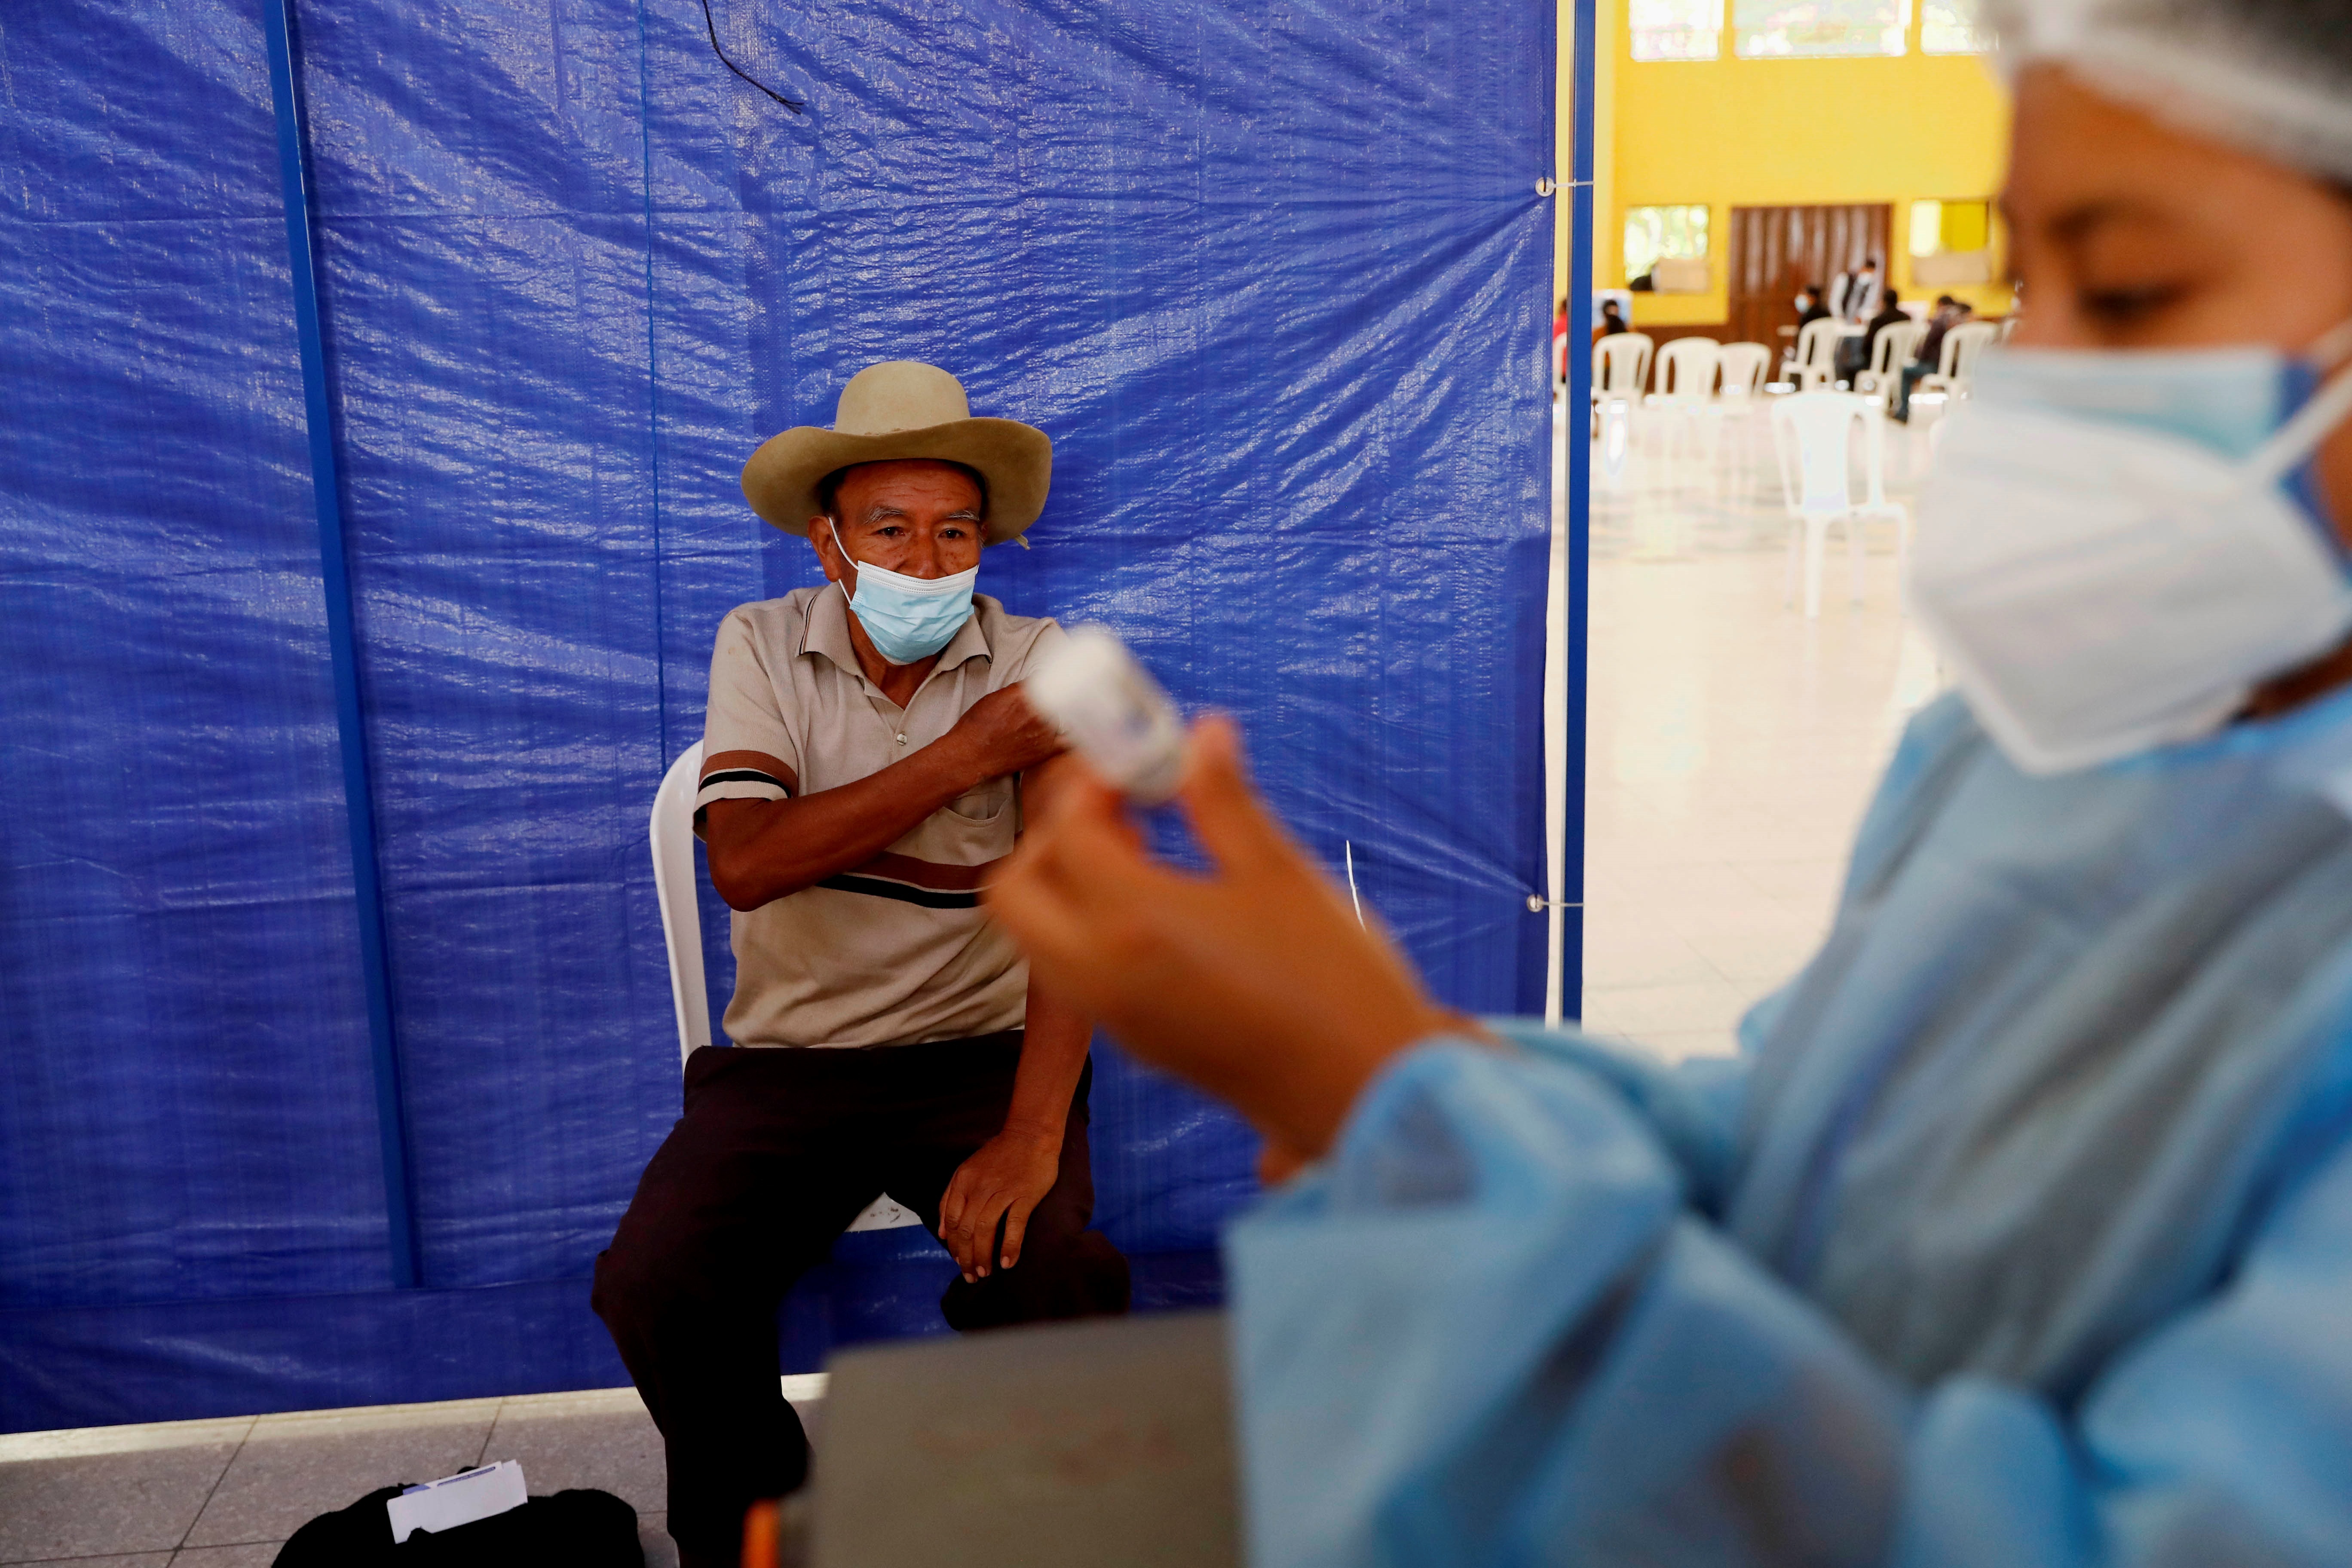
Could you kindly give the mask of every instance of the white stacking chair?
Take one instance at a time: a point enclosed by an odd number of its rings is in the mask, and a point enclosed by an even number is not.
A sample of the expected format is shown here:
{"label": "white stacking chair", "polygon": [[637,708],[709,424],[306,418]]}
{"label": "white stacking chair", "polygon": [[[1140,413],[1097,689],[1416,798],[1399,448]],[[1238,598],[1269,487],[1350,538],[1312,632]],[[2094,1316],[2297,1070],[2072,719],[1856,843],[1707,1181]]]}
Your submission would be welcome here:
{"label": "white stacking chair", "polygon": [[[1863,598],[1863,522],[1871,516],[1891,516],[1897,524],[1898,576],[1910,527],[1907,509],[1886,499],[1884,488],[1884,413],[1873,397],[1832,391],[1801,393],[1776,400],[1772,405],[1774,438],[1790,528],[1786,597],[1793,600],[1801,551],[1806,618],[1819,617],[1826,537],[1832,523],[1843,522],[1851,563],[1853,599],[1858,604]],[[1853,497],[1850,478],[1853,436],[1859,425],[1865,439],[1866,495],[1859,502]]]}
{"label": "white stacking chair", "polygon": [[1901,390],[1903,368],[1913,362],[1928,328],[1920,321],[1892,323],[1881,330],[1874,344],[1870,365],[1856,380],[1853,391],[1876,396],[1882,408],[1891,412]]}
{"label": "white stacking chair", "polygon": [[1694,407],[1706,404],[1712,399],[1719,353],[1717,341],[1703,337],[1688,337],[1670,341],[1657,355],[1655,386],[1646,400],[1653,405]]}
{"label": "white stacking chair", "polygon": [[1772,350],[1763,343],[1742,342],[1725,344],[1717,352],[1717,367],[1720,379],[1720,399],[1726,403],[1739,403],[1760,394],[1772,357]]}
{"label": "white stacking chair", "polygon": [[1711,468],[1714,400],[1718,347],[1717,341],[1701,336],[1672,340],[1657,352],[1654,389],[1643,401],[1649,406],[1675,416],[1664,432],[1668,470],[1688,477],[1691,470],[1677,465],[1677,459],[1685,456],[1702,469]]}
{"label": "white stacking chair", "polygon": [[1966,321],[1948,328],[1942,342],[1937,372],[1921,378],[1916,392],[1939,393],[1956,401],[1968,396],[1977,358],[2000,336],[2000,325],[1993,322]]}
{"label": "white stacking chair", "polygon": [[1592,389],[1595,399],[1616,398],[1638,400],[1648,382],[1655,342],[1646,334],[1631,331],[1612,334],[1598,341],[1593,347]]}
{"label": "white stacking chair", "polygon": [[1811,322],[1800,331],[1790,376],[1801,392],[1828,388],[1834,385],[1836,353],[1844,334],[1846,323],[1833,316]]}
{"label": "white stacking chair", "polygon": [[[712,1042],[705,978],[692,823],[705,748],[698,741],[669,767],[657,792],[651,816],[650,836],[655,886],[661,916],[682,1059]],[[919,1215],[885,1195],[876,1198],[847,1227],[853,1231],[877,1230],[920,1225]]]}

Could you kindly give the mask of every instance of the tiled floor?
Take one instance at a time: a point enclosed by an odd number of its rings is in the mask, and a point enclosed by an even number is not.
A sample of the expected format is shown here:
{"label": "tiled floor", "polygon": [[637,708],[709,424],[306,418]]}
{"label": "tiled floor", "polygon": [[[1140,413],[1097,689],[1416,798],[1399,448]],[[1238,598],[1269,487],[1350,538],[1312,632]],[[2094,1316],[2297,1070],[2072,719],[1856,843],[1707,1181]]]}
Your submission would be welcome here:
{"label": "tiled floor", "polygon": [[[488,1460],[517,1459],[532,1494],[590,1487],[617,1495],[637,1510],[648,1568],[674,1566],[676,1551],[664,1531],[665,1472],[658,1437],[633,1389],[614,1390],[0,1436],[0,1564],[71,1563],[88,1568],[268,1568],[286,1538],[304,1521],[391,1483],[435,1479]],[[824,1382],[821,1375],[785,1379],[786,1393],[814,1431]]]}
{"label": "tiled floor", "polygon": [[[1676,430],[1679,416],[1637,412],[1613,474],[1608,444],[1596,450],[1589,691],[1584,1024],[1673,1055],[1729,1051],[1738,1014],[1801,965],[1826,927],[1853,830],[1903,721],[1938,688],[1934,657],[1898,611],[1893,525],[1867,530],[1863,602],[1851,603],[1843,534],[1834,534],[1820,620],[1784,605],[1786,525],[1763,412],[1694,433]],[[1894,426],[1888,446],[1888,493],[1907,500],[1925,437]]]}
{"label": "tiled floor", "polygon": [[[1826,924],[1853,827],[1902,720],[1937,689],[1935,661],[1897,612],[1892,529],[1872,535],[1862,604],[1848,603],[1842,552],[1818,622],[1783,606],[1783,523],[1762,414],[1689,431],[1643,414],[1597,455],[1591,595],[1584,1022],[1674,1054],[1728,1051],[1737,1015],[1801,963]],[[615,1493],[637,1510],[650,1565],[676,1563],[663,1523],[664,1468],[657,1437],[633,1390],[623,1390],[0,1436],[0,1564],[67,1563],[145,1568],[264,1568],[299,1523],[389,1483],[433,1479],[486,1460],[519,1459],[533,1493],[588,1486]],[[1890,492],[1903,498],[1924,442],[1900,430],[1891,445]],[[788,1393],[811,1418],[823,1379],[786,1379]]]}

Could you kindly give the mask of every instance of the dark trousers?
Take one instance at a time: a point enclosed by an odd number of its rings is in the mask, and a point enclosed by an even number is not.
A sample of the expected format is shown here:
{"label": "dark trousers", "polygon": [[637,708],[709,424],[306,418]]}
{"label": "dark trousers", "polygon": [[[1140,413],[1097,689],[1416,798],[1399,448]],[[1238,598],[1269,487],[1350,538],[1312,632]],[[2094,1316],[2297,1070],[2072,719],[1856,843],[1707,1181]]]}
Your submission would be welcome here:
{"label": "dark trousers", "polygon": [[1901,388],[1893,411],[1893,416],[1899,421],[1907,422],[1912,395],[1919,381],[1936,370],[1933,364],[1916,363],[1903,367],[1901,374]]}
{"label": "dark trousers", "polygon": [[[745,1507],[799,1487],[808,1466],[805,1433],[780,1391],[776,1315],[784,1293],[876,1196],[887,1192],[937,1232],[941,1194],[960,1163],[1003,1127],[1023,1038],[1013,1032],[968,1040],[863,1049],[701,1049],[687,1060],[684,1115],[650,1162],[610,1247],[598,1258],[593,1299],[666,1443],[669,1529],[688,1566],[737,1563]],[[940,1300],[948,1323],[960,1330],[1125,1311],[1129,1299],[1128,1264],[1104,1236],[1087,1229],[1093,1199],[1087,1140],[1089,1062],[1071,1104],[1056,1183],[1031,1216],[1019,1263],[971,1284],[956,1279]]]}

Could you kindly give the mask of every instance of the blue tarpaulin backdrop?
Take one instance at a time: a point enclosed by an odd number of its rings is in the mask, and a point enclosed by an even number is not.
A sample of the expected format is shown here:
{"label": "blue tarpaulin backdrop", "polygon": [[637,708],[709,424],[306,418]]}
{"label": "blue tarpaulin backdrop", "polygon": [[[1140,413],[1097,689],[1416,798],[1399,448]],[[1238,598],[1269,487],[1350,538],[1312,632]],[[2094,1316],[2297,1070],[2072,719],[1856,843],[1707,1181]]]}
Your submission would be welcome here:
{"label": "blue tarpaulin backdrop", "polygon": [[[352,0],[296,7],[323,316],[421,1288],[395,1289],[262,6],[253,0],[12,6],[0,31],[0,1426],[9,1429],[618,1384],[625,1378],[586,1301],[586,1273],[678,1104],[678,1070],[644,826],[665,763],[698,737],[711,635],[728,607],[818,579],[809,547],[751,519],[735,474],[766,434],[829,418],[841,382],[875,359],[924,357],[962,376],[979,410],[1033,421],[1056,439],[1055,490],[1031,552],[992,551],[982,584],[1017,610],[1118,626],[1185,702],[1242,716],[1261,781],[1304,839],[1357,879],[1450,1002],[1484,1010],[1541,1005],[1540,692],[1546,539],[1550,8],[1517,0],[908,0],[716,6],[730,54],[806,112],[795,115],[719,65],[696,0]],[[1107,1050],[1095,1100],[1101,1220],[1161,1302],[1215,1291],[1197,1260],[1250,1185],[1251,1138],[1220,1110]],[[835,1340],[933,1326],[941,1257],[902,1232],[856,1239],[787,1308],[787,1364],[810,1367]]]}

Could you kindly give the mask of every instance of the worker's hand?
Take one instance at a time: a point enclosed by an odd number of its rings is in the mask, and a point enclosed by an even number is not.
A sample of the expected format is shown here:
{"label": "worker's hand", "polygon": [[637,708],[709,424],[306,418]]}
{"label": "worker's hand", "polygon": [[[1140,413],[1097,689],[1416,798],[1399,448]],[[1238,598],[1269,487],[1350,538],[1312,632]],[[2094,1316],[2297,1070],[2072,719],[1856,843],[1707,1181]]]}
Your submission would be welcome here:
{"label": "worker's hand", "polygon": [[1384,935],[1361,928],[1343,895],[1267,813],[1245,780],[1231,722],[1211,718],[1195,726],[1180,801],[1216,870],[1203,879],[1151,861],[1116,794],[1076,758],[1061,765],[1069,773],[985,898],[990,910],[1030,956],[1034,973],[1112,1029],[1135,1054],[1186,1077],[1236,1107],[1293,1160],[1320,1156],[1360,1089],[1387,1059],[1429,1034],[1476,1027],[1435,1005]]}
{"label": "worker's hand", "polygon": [[[1007,1128],[981,1147],[958,1168],[941,1198],[940,1237],[969,1282],[987,1277],[994,1268],[1011,1268],[1018,1263],[1028,1218],[1057,1180],[1061,1146],[1060,1132],[1044,1133]],[[1000,1218],[1004,1224],[1002,1253],[992,1258]]]}
{"label": "worker's hand", "polygon": [[1064,752],[1067,745],[1059,733],[1030,707],[1018,682],[984,696],[961,716],[944,742],[965,750],[980,782],[1032,769]]}

